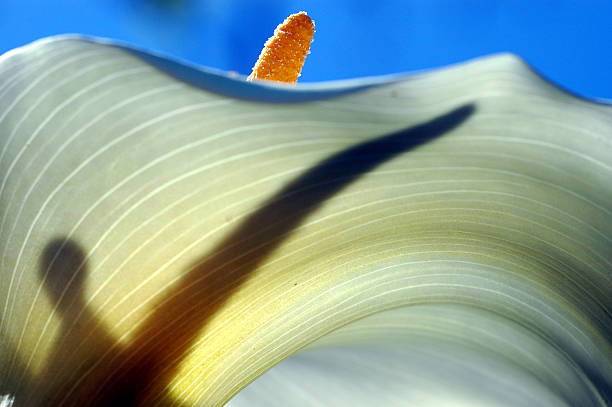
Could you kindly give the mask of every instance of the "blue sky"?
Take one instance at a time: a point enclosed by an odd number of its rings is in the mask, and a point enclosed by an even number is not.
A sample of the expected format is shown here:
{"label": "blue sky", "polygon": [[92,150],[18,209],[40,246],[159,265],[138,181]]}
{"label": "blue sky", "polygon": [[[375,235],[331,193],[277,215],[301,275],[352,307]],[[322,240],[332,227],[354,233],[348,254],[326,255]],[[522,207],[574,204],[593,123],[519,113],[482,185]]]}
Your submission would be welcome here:
{"label": "blue sky", "polygon": [[278,23],[291,13],[304,10],[315,20],[317,33],[299,82],[309,82],[385,74],[434,68],[488,54],[507,51],[520,55],[545,76],[568,90],[589,97],[612,99],[612,6],[611,0],[405,0],[401,1],[325,0],[3,0],[0,4],[0,53],[42,37],[63,33],[79,33],[118,39],[211,67],[248,74],[264,43]]}

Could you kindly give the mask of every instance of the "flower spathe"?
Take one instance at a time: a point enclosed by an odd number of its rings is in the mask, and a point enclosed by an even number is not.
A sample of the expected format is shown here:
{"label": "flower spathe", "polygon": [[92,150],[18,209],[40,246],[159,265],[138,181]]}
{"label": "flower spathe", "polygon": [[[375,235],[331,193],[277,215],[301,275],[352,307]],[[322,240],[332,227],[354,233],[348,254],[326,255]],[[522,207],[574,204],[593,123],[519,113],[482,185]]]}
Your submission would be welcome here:
{"label": "flower spathe", "polygon": [[[570,96],[539,77],[514,56],[499,55],[420,75],[295,87],[255,84],[186,66],[124,46],[86,39],[60,37],[41,41],[5,55],[0,61],[0,209],[0,292],[2,296],[0,394],[14,394],[17,405],[101,405],[117,402],[145,405],[222,405],[269,368],[308,346],[302,357],[347,366],[345,376],[331,374],[327,383],[375,381],[349,362],[361,356],[365,365],[378,367],[404,384],[414,377],[444,379],[441,373],[423,366],[448,366],[448,354],[457,354],[456,373],[468,365],[480,384],[488,375],[510,378],[512,391],[493,395],[506,403],[520,403],[537,393],[542,404],[605,405],[611,398],[610,296],[612,262],[611,107]],[[322,376],[304,373],[291,377],[303,378],[303,388]],[[278,390],[277,399],[305,396]],[[450,393],[464,401],[481,393]],[[375,346],[391,340],[388,352]],[[412,395],[404,393],[394,400],[409,400]]]}

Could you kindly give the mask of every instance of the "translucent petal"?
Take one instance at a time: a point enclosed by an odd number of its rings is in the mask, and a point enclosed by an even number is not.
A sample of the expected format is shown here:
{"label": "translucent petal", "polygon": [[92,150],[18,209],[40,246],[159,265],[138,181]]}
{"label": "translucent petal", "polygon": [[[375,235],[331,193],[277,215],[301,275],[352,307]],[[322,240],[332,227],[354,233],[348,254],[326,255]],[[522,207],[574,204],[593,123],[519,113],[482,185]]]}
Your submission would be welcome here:
{"label": "translucent petal", "polygon": [[[270,367],[309,347],[261,378],[264,388],[270,377],[293,382],[294,393],[265,391],[264,396],[293,401],[307,396],[297,379],[333,389],[320,397],[356,398],[369,388],[382,402],[422,396],[425,403],[524,403],[536,405],[604,405],[612,399],[612,207],[612,107],[569,96],[543,79],[513,55],[497,55],[433,72],[294,87],[247,83],[242,78],[200,69],[117,44],[72,37],[60,37],[40,41],[0,57],[0,395],[15,395],[17,405],[222,405]],[[257,381],[240,398],[259,393]],[[369,371],[381,372],[377,381]]]}

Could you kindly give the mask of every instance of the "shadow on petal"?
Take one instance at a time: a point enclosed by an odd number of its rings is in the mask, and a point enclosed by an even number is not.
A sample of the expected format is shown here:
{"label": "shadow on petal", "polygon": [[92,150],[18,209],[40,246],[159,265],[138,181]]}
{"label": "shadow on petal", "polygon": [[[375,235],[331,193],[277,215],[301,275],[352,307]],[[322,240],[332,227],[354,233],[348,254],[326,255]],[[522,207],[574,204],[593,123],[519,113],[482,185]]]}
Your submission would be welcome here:
{"label": "shadow on petal", "polygon": [[[171,399],[167,392],[167,386],[192,346],[214,314],[306,217],[317,209],[328,199],[368,172],[399,155],[430,141],[459,126],[475,112],[475,106],[470,104],[461,107],[428,122],[365,142],[338,153],[319,163],[278,192],[214,249],[193,266],[157,305],[153,315],[142,323],[132,341],[126,345],[118,344],[94,317],[92,310],[85,310],[78,320],[91,321],[71,332],[70,337],[59,335],[46,372],[52,376],[61,371],[66,359],[72,357],[71,351],[89,329],[95,329],[93,360],[87,361],[83,372],[66,372],[75,379],[65,382],[60,375],[44,401],[48,405],[118,406],[123,405],[180,405],[179,401]],[[48,244],[42,255],[41,276],[49,296],[66,325],[86,306],[83,287],[87,271],[83,249],[71,240],[57,239]]]}

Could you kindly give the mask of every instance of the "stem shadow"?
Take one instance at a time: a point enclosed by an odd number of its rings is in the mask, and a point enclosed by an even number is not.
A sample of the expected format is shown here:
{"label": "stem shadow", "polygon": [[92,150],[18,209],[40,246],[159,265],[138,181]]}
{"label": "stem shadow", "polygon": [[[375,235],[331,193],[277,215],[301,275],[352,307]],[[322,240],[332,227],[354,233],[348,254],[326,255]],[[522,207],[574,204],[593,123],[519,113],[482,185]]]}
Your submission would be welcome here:
{"label": "stem shadow", "polygon": [[[208,254],[201,258],[164,296],[157,305],[154,312],[139,328],[132,342],[121,346],[100,328],[95,333],[97,349],[106,349],[102,360],[88,362],[87,366],[97,363],[95,373],[88,375],[78,375],[77,379],[54,389],[45,399],[45,405],[129,406],[157,404],[179,406],[180,402],[171,398],[166,389],[193,344],[202,334],[212,316],[220,309],[233,293],[304,220],[328,199],[365,174],[386,162],[414,148],[441,136],[460,125],[475,112],[474,105],[468,104],[425,123],[365,142],[338,153],[322,161],[279,191]],[[66,326],[72,323],[73,309],[81,310],[85,305],[83,283],[86,273],[83,250],[72,240],[58,239],[50,243],[43,252],[42,271],[48,274],[43,280],[49,297],[54,303]],[[78,329],[71,338],[59,337],[46,372],[61,371],[72,347],[81,336]],[[83,329],[102,326],[89,309],[83,320],[92,320]]]}

